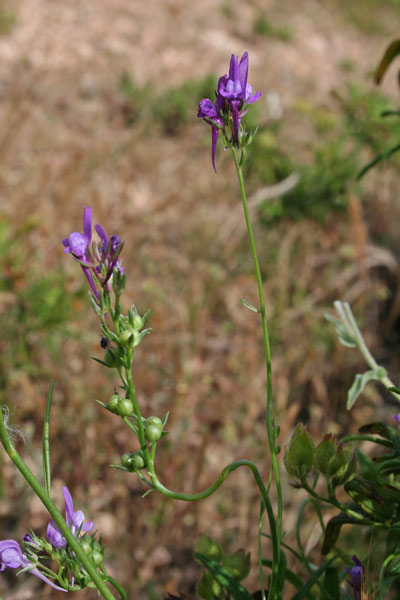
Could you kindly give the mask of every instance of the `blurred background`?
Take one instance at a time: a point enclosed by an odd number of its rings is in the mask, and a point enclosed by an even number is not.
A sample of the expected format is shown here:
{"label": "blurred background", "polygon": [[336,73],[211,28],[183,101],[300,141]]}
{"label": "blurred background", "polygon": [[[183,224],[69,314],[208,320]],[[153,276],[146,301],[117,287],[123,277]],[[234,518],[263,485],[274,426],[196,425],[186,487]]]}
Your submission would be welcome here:
{"label": "blurred background", "polygon": [[[24,431],[26,442],[17,446],[33,471],[40,474],[43,413],[50,380],[55,380],[51,427],[54,498],[63,509],[61,485],[68,485],[77,505],[94,521],[106,544],[106,568],[128,589],[130,599],[151,600],[182,592],[193,599],[200,569],[192,554],[202,532],[216,538],[226,551],[251,550],[253,566],[245,585],[253,592],[258,589],[256,557],[258,510],[257,490],[249,474],[238,469],[210,499],[189,505],[152,494],[142,499],[144,488],[137,478],[109,468],[137,444],[118,418],[105,412],[94,400],[107,401],[118,381],[90,357],[102,358],[99,327],[87,301],[87,288],[79,267],[63,250],[61,239],[82,228],[83,205],[93,207],[94,221],[125,240],[123,263],[129,280],[124,298],[125,310],[134,302],[141,314],[151,307],[149,326],[153,328],[135,354],[134,377],[144,416],[170,414],[168,435],[158,447],[157,468],[167,487],[190,493],[208,486],[227,463],[240,458],[253,459],[267,478],[269,463],[264,425],[265,375],[259,319],[240,304],[241,297],[257,305],[255,281],[232,160],[218,148],[216,176],[210,164],[210,126],[197,119],[197,102],[212,95],[218,77],[228,71],[231,54],[250,53],[250,84],[263,95],[248,117],[249,125],[261,127],[249,151],[245,171],[264,280],[273,356],[274,409],[281,426],[280,442],[283,447],[298,420],[305,422],[317,442],[324,432],[351,433],[370,419],[397,411],[372,383],[349,414],[345,408],[347,391],[357,371],[366,368],[357,352],[341,347],[324,315],[336,298],[349,301],[372,351],[397,383],[400,323],[399,252],[399,160],[393,157],[356,182],[356,173],[371,158],[399,140],[400,126],[395,118],[381,119],[381,111],[398,107],[397,64],[392,65],[378,90],[371,76],[386,46],[399,32],[400,0],[253,0],[249,1],[121,0],[0,0],[0,401],[9,404],[13,422]],[[44,534],[49,517],[6,457],[0,453],[0,539],[21,539],[29,528]],[[31,577],[8,570],[1,575],[0,594],[9,600],[64,597]],[[290,487],[284,472],[285,528],[290,541],[303,492]],[[305,539],[310,537],[316,521],[305,513]],[[317,537],[308,545],[317,562],[321,560]],[[353,554],[364,540],[359,536],[346,542]],[[70,597],[97,598],[91,590]]]}

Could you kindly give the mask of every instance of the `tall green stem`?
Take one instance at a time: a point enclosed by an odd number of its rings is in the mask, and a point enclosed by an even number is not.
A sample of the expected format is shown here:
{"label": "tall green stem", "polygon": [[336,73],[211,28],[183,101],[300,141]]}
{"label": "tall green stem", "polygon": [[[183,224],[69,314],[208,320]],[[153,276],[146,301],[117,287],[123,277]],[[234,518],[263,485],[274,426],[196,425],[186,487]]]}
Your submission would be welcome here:
{"label": "tall green stem", "polygon": [[96,568],[89,557],[85,553],[71,531],[54,503],[36,478],[24,462],[14,447],[8,435],[1,412],[0,414],[0,438],[6,452],[17,468],[42,502],[66,539],[69,545],[75,553],[90,576],[92,580],[105,600],[115,600],[115,597],[105,583],[101,575],[97,572]]}
{"label": "tall green stem", "polygon": [[[282,494],[280,481],[280,477],[275,444],[275,431],[273,423],[272,404],[272,378],[271,355],[267,322],[266,317],[265,304],[261,272],[252,228],[249,213],[247,199],[242,171],[236,147],[232,146],[231,147],[239,183],[245,219],[252,253],[258,289],[260,307],[259,311],[262,323],[267,379],[267,393],[266,416],[265,421],[268,438],[272,466],[277,494],[277,528],[279,543],[280,543],[282,532]],[[279,559],[280,555],[278,546],[278,551],[274,561],[272,572],[272,579],[270,589],[270,600],[275,600],[274,594],[275,592],[276,579],[279,569]]]}

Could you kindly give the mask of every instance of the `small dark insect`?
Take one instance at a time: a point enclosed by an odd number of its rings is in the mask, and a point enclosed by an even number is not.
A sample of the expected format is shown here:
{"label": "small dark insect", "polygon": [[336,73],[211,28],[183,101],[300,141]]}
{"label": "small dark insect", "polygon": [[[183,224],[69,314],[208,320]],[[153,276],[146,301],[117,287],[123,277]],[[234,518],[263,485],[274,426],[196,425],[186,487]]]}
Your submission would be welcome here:
{"label": "small dark insect", "polygon": [[107,349],[109,341],[108,337],[102,336],[100,341],[100,345],[104,350]]}

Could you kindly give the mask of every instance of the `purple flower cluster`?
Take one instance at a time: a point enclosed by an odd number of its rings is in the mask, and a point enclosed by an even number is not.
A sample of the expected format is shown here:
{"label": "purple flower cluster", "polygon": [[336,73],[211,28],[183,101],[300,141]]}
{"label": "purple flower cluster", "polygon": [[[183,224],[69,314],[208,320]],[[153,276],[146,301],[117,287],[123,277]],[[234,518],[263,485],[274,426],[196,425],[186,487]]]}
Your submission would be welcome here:
{"label": "purple flower cluster", "polygon": [[230,126],[232,134],[231,142],[239,147],[240,143],[240,124],[243,117],[249,110],[249,105],[257,101],[261,97],[261,92],[258,92],[253,95],[252,88],[248,81],[248,53],[245,52],[239,62],[238,56],[233,55],[231,56],[229,76],[225,75],[219,78],[215,103],[207,98],[200,101],[198,112],[198,117],[203,119],[211,125],[212,131],[212,162],[214,170],[216,173],[215,160],[215,154],[217,141],[219,133],[226,125]]}
{"label": "purple flower cluster", "polygon": [[[24,541],[29,549],[28,554],[32,554],[32,559],[29,559],[24,553],[17,541],[10,539],[0,541],[0,572],[7,568],[19,568],[26,569],[32,574],[40,579],[55,589],[61,591],[68,591],[56,585],[40,571],[38,563],[33,561],[38,553],[44,548],[40,539],[35,537],[34,541],[29,534],[25,534]],[[76,538],[82,533],[90,531],[94,526],[92,522],[85,523],[85,517],[82,511],[74,511],[74,507],[72,498],[68,488],[64,486],[62,489],[65,501],[65,507],[66,523]],[[52,518],[47,529],[47,541],[57,550],[66,548],[67,542]]]}
{"label": "purple flower cluster", "polygon": [[114,235],[109,239],[103,227],[97,223],[94,227],[100,239],[100,243],[92,243],[92,211],[91,207],[84,208],[83,229],[83,234],[78,232],[74,232],[62,240],[64,247],[64,252],[69,253],[80,263],[82,269],[97,300],[99,300],[99,292],[96,283],[100,284],[103,288],[107,286],[109,290],[112,286],[112,278],[116,268],[123,274],[123,269],[118,260],[123,245],[119,236]]}

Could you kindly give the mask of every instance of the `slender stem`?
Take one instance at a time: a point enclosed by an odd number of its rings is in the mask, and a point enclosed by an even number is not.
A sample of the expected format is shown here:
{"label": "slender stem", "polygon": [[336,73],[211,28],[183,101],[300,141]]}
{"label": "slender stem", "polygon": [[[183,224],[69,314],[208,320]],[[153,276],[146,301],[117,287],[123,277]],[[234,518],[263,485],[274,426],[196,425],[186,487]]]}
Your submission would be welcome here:
{"label": "slender stem", "polygon": [[279,470],[275,442],[275,428],[273,423],[272,404],[272,378],[271,355],[267,322],[266,317],[265,304],[262,277],[255,242],[250,219],[242,170],[240,165],[236,148],[231,146],[240,188],[244,213],[253,259],[258,289],[259,300],[260,304],[259,311],[262,322],[267,379],[267,400],[265,421],[271,458],[272,468],[274,476],[277,494],[277,522],[278,545],[274,550],[274,561],[269,595],[270,600],[274,600],[274,595],[276,592],[277,577],[279,570],[280,553],[279,546],[282,535],[282,495]]}
{"label": "slender stem", "polygon": [[69,545],[75,553],[88,573],[105,600],[115,600],[115,596],[111,592],[89,557],[87,556],[74,536],[52,500],[27,466],[14,447],[9,437],[1,413],[0,416],[0,438],[6,452],[17,468],[42,502],[66,539]]}
{"label": "slender stem", "polygon": [[51,474],[50,451],[49,437],[50,423],[50,415],[52,396],[54,388],[54,381],[51,381],[46,403],[45,415],[43,429],[43,464],[44,474],[45,488],[48,495],[50,496],[51,492]]}
{"label": "slender stem", "polygon": [[262,537],[262,529],[263,517],[265,509],[264,503],[261,498],[260,503],[259,525],[258,530],[258,557],[259,573],[261,588],[261,596],[262,600],[266,600],[266,596],[265,589],[263,572],[262,553],[262,543],[261,545]]}

